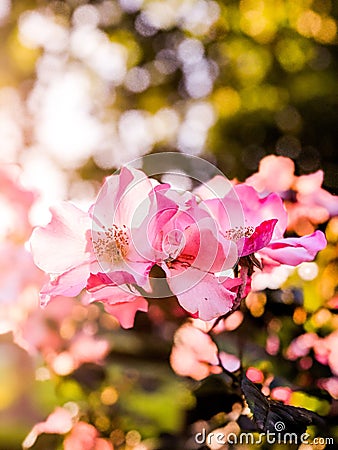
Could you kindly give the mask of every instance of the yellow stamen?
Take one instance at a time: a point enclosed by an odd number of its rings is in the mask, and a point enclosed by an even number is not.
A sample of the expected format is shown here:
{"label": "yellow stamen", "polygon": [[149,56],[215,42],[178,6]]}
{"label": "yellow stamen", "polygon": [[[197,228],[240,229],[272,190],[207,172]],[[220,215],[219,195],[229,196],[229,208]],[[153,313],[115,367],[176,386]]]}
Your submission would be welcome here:
{"label": "yellow stamen", "polygon": [[97,232],[97,236],[93,243],[94,251],[99,259],[103,260],[109,263],[118,263],[123,261],[127,254],[129,247],[129,238],[126,225],[119,227],[115,224],[111,227],[107,228],[104,226],[102,231]]}
{"label": "yellow stamen", "polygon": [[243,238],[247,238],[251,237],[255,230],[256,229],[252,226],[247,226],[245,227],[241,226],[239,227],[235,227],[225,231],[224,235],[226,239],[227,239],[235,241],[239,240]]}

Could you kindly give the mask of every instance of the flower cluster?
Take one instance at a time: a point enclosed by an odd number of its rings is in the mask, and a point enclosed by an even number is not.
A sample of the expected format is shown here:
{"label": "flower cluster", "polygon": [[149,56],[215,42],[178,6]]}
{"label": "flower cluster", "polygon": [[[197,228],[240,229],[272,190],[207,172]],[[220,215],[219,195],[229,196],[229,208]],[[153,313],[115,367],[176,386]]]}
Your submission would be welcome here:
{"label": "flower cluster", "polygon": [[[287,224],[287,214],[280,196],[274,193],[262,196],[252,187],[244,183],[233,186],[225,177],[217,176],[192,192],[175,190],[168,184],[162,184],[147,176],[140,170],[124,167],[118,173],[107,178],[96,201],[86,213],[70,203],[63,203],[51,209],[52,219],[46,227],[35,228],[31,238],[31,246],[35,264],[50,275],[50,281],[41,289],[41,300],[44,305],[54,296],[75,296],[86,288],[88,302],[99,301],[104,303],[106,311],[117,317],[123,327],[132,327],[137,310],[146,311],[148,306],[147,298],[163,298],[173,294],[177,297],[179,304],[191,315],[206,321],[223,316],[235,309],[250,289],[251,277],[256,270],[265,270],[282,264],[297,265],[305,261],[311,261],[327,243],[321,230],[302,237],[284,237]],[[156,266],[162,269],[162,278],[153,275]]]}

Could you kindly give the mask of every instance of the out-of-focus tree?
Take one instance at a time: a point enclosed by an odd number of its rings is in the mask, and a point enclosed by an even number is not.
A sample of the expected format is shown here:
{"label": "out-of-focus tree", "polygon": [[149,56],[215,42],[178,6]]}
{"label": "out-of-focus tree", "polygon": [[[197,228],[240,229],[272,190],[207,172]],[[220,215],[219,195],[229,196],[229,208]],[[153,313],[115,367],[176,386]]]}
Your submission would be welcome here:
{"label": "out-of-focus tree", "polygon": [[[210,0],[145,1],[139,0],[105,0],[11,1],[2,1],[1,14],[2,61],[0,76],[1,89],[0,98],[2,158],[16,160],[24,165],[30,174],[48,172],[54,182],[49,194],[53,197],[67,196],[81,197],[92,194],[92,181],[124,162],[151,151],[174,150],[196,155],[209,155],[228,175],[243,178],[258,168],[259,160],[267,153],[275,153],[294,158],[298,172],[307,173],[323,167],[325,171],[325,186],[336,190],[335,163],[337,92],[337,4],[332,1],[282,1],[248,0],[221,2]],[[59,186],[67,179],[68,190]],[[90,181],[84,186],[82,178]]]}

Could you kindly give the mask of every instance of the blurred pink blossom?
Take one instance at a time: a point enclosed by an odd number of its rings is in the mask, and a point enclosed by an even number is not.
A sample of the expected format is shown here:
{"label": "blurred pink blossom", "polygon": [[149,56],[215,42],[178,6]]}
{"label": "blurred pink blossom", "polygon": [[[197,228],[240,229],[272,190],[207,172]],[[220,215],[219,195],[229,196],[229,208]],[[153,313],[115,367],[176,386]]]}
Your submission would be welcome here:
{"label": "blurred pink blossom", "polygon": [[77,422],[77,417],[74,417],[67,408],[57,407],[48,417],[45,422],[41,422],[35,425],[23,442],[23,449],[31,448],[35,443],[40,434],[44,433],[65,435],[63,446],[64,450],[113,450],[113,445],[106,439],[100,438],[98,430],[93,426],[87,423],[81,421]]}
{"label": "blurred pink blossom", "polygon": [[68,410],[64,408],[58,407],[47,417],[46,421],[37,423],[26,437],[23,443],[23,447],[24,449],[32,447],[36,441],[39,435],[44,433],[57,434],[66,434],[72,429],[73,425],[73,420],[72,416]]}
{"label": "blurred pink blossom", "polygon": [[314,345],[314,350],[316,359],[323,364],[328,364],[332,372],[336,376],[338,376],[338,330],[336,330],[324,338],[317,340]]}
{"label": "blurred pink blossom", "polygon": [[1,307],[0,330],[0,334],[6,333],[10,331],[15,333],[19,332],[21,325],[24,323],[31,311],[38,307],[38,293],[41,285],[45,279],[45,275],[34,265],[31,254],[21,245],[9,241],[0,243],[0,303]]}
{"label": "blurred pink blossom", "polygon": [[289,404],[290,402],[292,391],[291,389],[292,388],[279,386],[280,387],[273,388],[271,391],[270,395],[272,399],[280,401],[284,403],[285,404]]}
{"label": "blurred pink blossom", "polygon": [[275,355],[278,353],[280,346],[280,341],[278,336],[274,334],[269,334],[266,341],[266,351],[271,355]]}
{"label": "blurred pink blossom", "polygon": [[50,275],[50,281],[41,289],[41,300],[43,305],[46,305],[51,298],[58,295],[73,296],[78,295],[85,286],[90,274],[90,266],[95,263],[95,257],[93,253],[91,242],[89,238],[89,231],[91,227],[91,221],[89,215],[70,203],[64,202],[51,209],[52,217],[51,222],[45,227],[39,227],[34,230],[30,239],[33,256],[36,265]]}
{"label": "blurred pink blossom", "polygon": [[82,364],[88,362],[100,364],[110,350],[109,342],[105,339],[94,334],[89,334],[83,326],[85,318],[79,322],[79,308],[86,308],[80,306],[76,299],[61,297],[55,297],[43,310],[39,308],[32,310],[15,335],[15,341],[22,347],[32,354],[40,353],[43,357],[47,365],[55,372],[61,375],[67,375],[72,372]]}
{"label": "blurred pink blossom", "polygon": [[32,354],[39,352],[46,358],[51,354],[56,355],[64,346],[64,340],[60,335],[60,328],[64,320],[72,317],[72,312],[76,301],[72,299],[64,297],[57,297],[49,303],[46,309],[36,308],[30,312],[25,321],[21,326],[20,330],[15,336],[16,342]]}
{"label": "blurred pink blossom", "polygon": [[249,367],[246,372],[246,376],[254,383],[258,383],[262,384],[264,380],[264,375],[262,371],[261,370],[254,367]]}
{"label": "blurred pink blossom", "polygon": [[269,155],[260,160],[259,171],[245,180],[246,184],[254,187],[259,192],[266,195],[271,192],[283,192],[289,190],[293,184],[295,178],[294,174],[295,166],[293,161],[289,158],[281,156]]}
{"label": "blurred pink blossom", "polygon": [[213,328],[213,332],[217,334],[221,333],[225,331],[233,331],[239,327],[242,323],[244,319],[244,316],[242,311],[238,310],[233,312],[230,316],[225,319],[220,320],[218,324]]}
{"label": "blurred pink blossom", "polygon": [[178,375],[185,376],[189,376],[197,380],[200,380],[212,374],[221,373],[222,369],[219,367],[218,352],[217,346],[212,340],[209,335],[194,327],[193,323],[187,323],[180,327],[177,331],[174,338],[174,344],[170,358],[170,362],[173,369]]}
{"label": "blurred pink blossom", "polygon": [[271,192],[276,192],[283,198],[288,214],[288,230],[293,230],[299,235],[312,234],[315,230],[317,225],[326,222],[329,218],[338,214],[338,197],[331,194],[321,187],[323,183],[324,175],[323,171],[321,170],[311,174],[299,176],[294,175],[295,166],[292,160],[281,156],[269,155],[262,159],[259,166],[259,171],[247,179],[245,183],[254,187],[261,195],[265,195]]}
{"label": "blurred pink blossom", "polygon": [[332,378],[320,379],[317,385],[321,388],[327,390],[332,397],[336,400],[338,400],[338,378],[336,377],[330,377]]}
{"label": "blurred pink blossom", "polygon": [[83,363],[92,362],[97,363],[103,360],[108,353],[110,348],[109,344],[107,340],[85,334],[80,332],[74,338],[70,343],[69,351],[73,358],[77,367]]}
{"label": "blurred pink blossom", "polygon": [[294,360],[298,359],[298,358],[306,356],[310,351],[317,343],[320,339],[317,334],[313,333],[306,333],[299,336],[293,340],[286,351],[286,355],[287,359]]}
{"label": "blurred pink blossom", "polygon": [[241,364],[241,363],[238,357],[232,354],[227,353],[223,351],[219,353],[219,359],[221,363],[224,368],[225,369],[230,372],[234,372],[238,370],[240,368]]}
{"label": "blurred pink blossom", "polygon": [[64,450],[113,450],[113,445],[107,440],[99,437],[99,433],[95,427],[87,423],[79,421],[81,422],[76,423],[69,434],[66,437],[63,444],[64,446]]}
{"label": "blurred pink blossom", "polygon": [[4,215],[4,224],[8,226],[4,231],[6,236],[15,241],[24,243],[30,236],[32,228],[29,218],[29,212],[37,196],[34,192],[25,189],[20,182],[20,167],[13,164],[5,164],[0,169],[0,201],[3,217]]}

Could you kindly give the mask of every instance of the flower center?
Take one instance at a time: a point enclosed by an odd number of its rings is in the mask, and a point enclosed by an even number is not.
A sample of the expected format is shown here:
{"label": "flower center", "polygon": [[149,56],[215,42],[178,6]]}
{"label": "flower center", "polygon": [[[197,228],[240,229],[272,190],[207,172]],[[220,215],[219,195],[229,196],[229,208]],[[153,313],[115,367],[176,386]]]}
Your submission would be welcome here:
{"label": "flower center", "polygon": [[103,231],[97,231],[97,237],[93,243],[94,251],[98,258],[110,263],[118,263],[123,261],[127,254],[129,247],[129,238],[126,225],[119,227],[113,223],[113,226],[108,228],[104,226],[102,227]]}
{"label": "flower center", "polygon": [[255,230],[256,229],[252,226],[247,226],[245,227],[242,226],[233,228],[230,229],[225,231],[224,235],[226,239],[227,239],[235,241],[239,240],[243,238],[247,238],[251,237]]}

